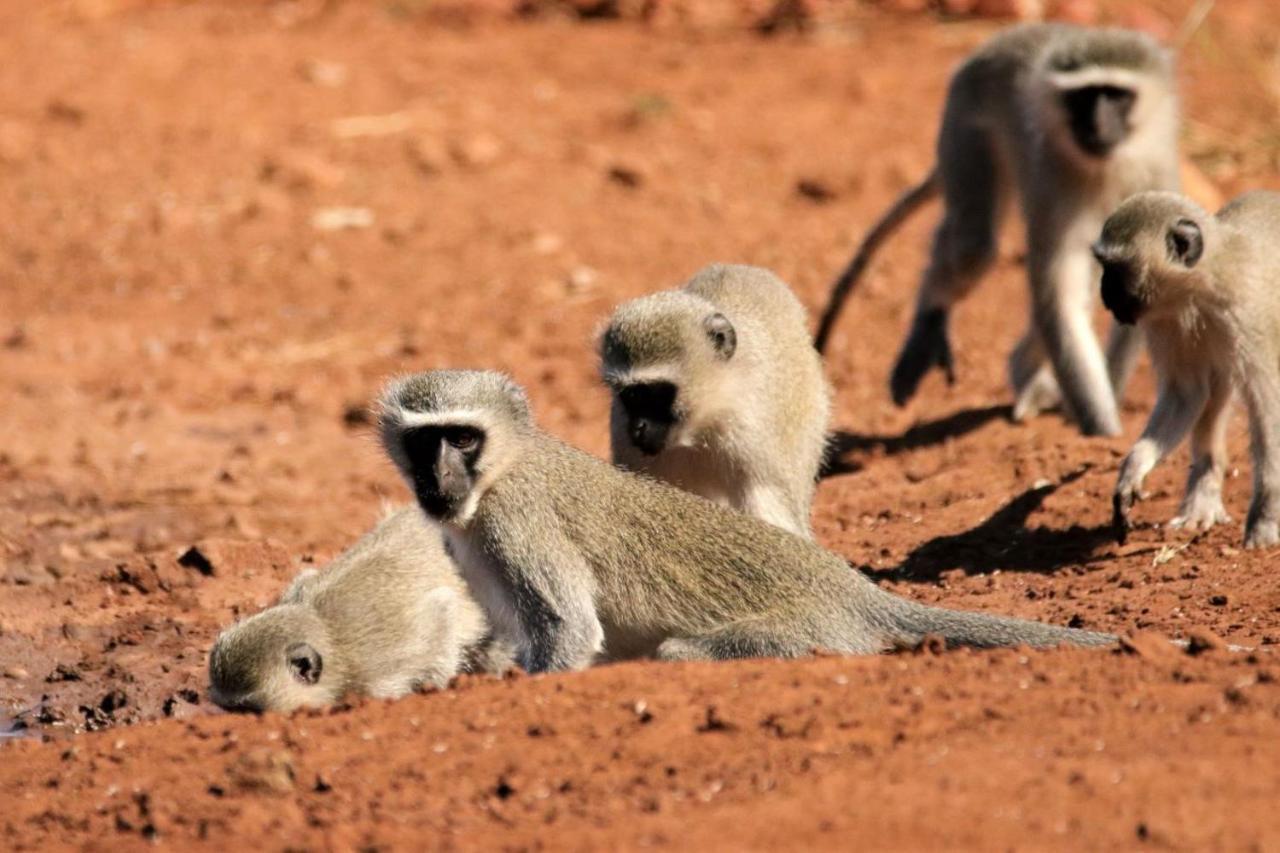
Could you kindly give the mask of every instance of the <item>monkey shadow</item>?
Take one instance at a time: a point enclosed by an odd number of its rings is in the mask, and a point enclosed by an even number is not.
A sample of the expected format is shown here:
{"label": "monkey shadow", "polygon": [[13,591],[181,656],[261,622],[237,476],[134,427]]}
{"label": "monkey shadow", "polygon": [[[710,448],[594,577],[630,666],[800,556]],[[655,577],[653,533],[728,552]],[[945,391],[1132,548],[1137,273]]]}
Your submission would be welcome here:
{"label": "monkey shadow", "polygon": [[1093,527],[1074,526],[1064,529],[1026,528],[1026,520],[1058,489],[1077,480],[1090,469],[1086,465],[1057,482],[1031,488],[1011,500],[978,526],[959,534],[941,536],[922,544],[909,554],[900,566],[886,574],[892,578],[914,582],[937,582],[943,573],[959,568],[967,574],[979,574],[997,570],[1048,574],[1066,565],[1095,562],[1104,558],[1093,555],[1101,545],[1114,543],[1113,529],[1108,525]]}
{"label": "monkey shadow", "polygon": [[874,453],[894,455],[938,444],[948,439],[966,435],[997,419],[1012,420],[1012,406],[1001,405],[959,411],[942,418],[916,424],[899,436],[870,435],[838,430],[830,437],[826,458],[819,474],[819,479],[856,472],[864,467],[860,460],[849,458],[850,454]]}

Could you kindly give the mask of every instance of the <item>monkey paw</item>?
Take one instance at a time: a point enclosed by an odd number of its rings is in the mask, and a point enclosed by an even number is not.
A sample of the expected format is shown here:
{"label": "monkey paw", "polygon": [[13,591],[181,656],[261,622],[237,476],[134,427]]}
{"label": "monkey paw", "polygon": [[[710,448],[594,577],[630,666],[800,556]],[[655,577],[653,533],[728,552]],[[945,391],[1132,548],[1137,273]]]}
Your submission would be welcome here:
{"label": "monkey paw", "polygon": [[909,336],[895,365],[890,381],[891,394],[896,405],[903,406],[912,398],[925,374],[932,368],[937,367],[943,371],[948,384],[955,384],[954,362],[947,334],[947,313],[945,309],[933,309],[918,314]]}
{"label": "monkey paw", "polygon": [[1248,549],[1269,547],[1280,544],[1280,522],[1273,519],[1260,519],[1250,524],[1246,533],[1244,545]]}
{"label": "monkey paw", "polygon": [[1122,545],[1126,542],[1128,533],[1132,526],[1130,515],[1134,504],[1143,497],[1137,483],[1126,483],[1122,481],[1113,496],[1113,512],[1112,527],[1117,541]]}
{"label": "monkey paw", "polygon": [[1195,531],[1207,530],[1217,524],[1230,522],[1231,518],[1218,496],[1208,497],[1192,496],[1185,501],[1178,515],[1168,523],[1172,527]]}
{"label": "monkey paw", "polygon": [[1061,401],[1061,392],[1056,380],[1050,371],[1041,370],[1036,373],[1033,379],[1017,392],[1012,414],[1013,422],[1020,423],[1035,417],[1042,413],[1058,407]]}

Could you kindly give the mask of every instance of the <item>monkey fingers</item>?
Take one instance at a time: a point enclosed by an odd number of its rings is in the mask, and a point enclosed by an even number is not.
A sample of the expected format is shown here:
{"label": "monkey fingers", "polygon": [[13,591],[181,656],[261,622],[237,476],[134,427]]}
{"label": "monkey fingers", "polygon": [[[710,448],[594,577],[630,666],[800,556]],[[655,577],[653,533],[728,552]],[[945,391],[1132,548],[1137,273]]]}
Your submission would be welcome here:
{"label": "monkey fingers", "polygon": [[1126,544],[1131,524],[1129,514],[1134,502],[1135,493],[1130,491],[1117,491],[1113,497],[1113,515],[1112,522],[1113,534],[1120,545]]}
{"label": "monkey fingers", "polygon": [[947,309],[937,308],[924,311],[917,315],[908,338],[895,365],[890,382],[892,397],[896,405],[903,406],[914,396],[923,377],[933,367],[941,367],[949,385],[955,383],[954,363],[947,335]]}

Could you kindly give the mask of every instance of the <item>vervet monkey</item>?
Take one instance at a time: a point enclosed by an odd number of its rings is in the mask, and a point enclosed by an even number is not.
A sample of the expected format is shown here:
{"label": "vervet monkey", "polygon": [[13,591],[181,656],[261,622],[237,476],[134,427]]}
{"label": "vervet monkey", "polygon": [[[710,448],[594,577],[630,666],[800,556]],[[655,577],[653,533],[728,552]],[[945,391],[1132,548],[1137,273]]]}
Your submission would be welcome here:
{"label": "vervet monkey", "polygon": [[612,395],[610,426],[613,463],[650,475],[721,504],[750,514],[802,536],[811,537],[810,510],[826,446],[831,394],[821,362],[810,341],[806,311],[784,282],[767,270],[752,266],[716,264],[706,267],[681,287],[636,299],[617,307],[600,337],[601,374]]}
{"label": "vervet monkey", "polygon": [[1130,512],[1149,471],[1191,432],[1191,467],[1185,497],[1173,525],[1202,530],[1229,519],[1220,496],[1226,464],[1225,428],[1232,391],[1238,391],[1248,409],[1253,463],[1253,495],[1245,525],[1245,547],[1271,546],[1280,542],[1280,290],[1280,193],[1260,191],[1244,194],[1212,216],[1186,197],[1171,193],[1146,192],[1126,200],[1106,221],[1094,251],[1102,266],[1101,299],[1118,321],[1143,327],[1159,380],[1158,400],[1142,435],[1124,461],[1114,496],[1114,518],[1122,542],[1129,525]]}
{"label": "vervet monkey", "polygon": [[933,608],[888,594],[838,556],[788,531],[654,480],[622,470],[562,443],[535,427],[523,390],[501,373],[442,369],[393,381],[382,396],[379,426],[384,446],[428,515],[442,523],[464,578],[500,633],[514,642],[518,661],[528,672],[580,669],[604,653],[610,660],[652,655],[667,660],[806,655],[816,647],[844,653],[874,653],[940,634],[948,643],[984,646],[1112,643],[1109,635],[990,615]]}
{"label": "vervet monkey", "polygon": [[1104,358],[1092,325],[1094,266],[1088,249],[1104,218],[1121,200],[1140,190],[1179,189],[1178,127],[1179,114],[1171,54],[1145,35],[1121,29],[1092,29],[1062,24],[1030,24],[1010,28],[987,42],[960,67],[951,80],[938,139],[936,167],[922,183],[905,194],[873,228],[834,287],[816,337],[816,348],[823,351],[843,302],[880,244],[921,204],[941,193],[945,207],[919,293],[912,327],[893,370],[890,385],[894,402],[905,405],[930,367],[940,367],[952,383],[954,370],[947,329],[951,308],[972,291],[996,258],[998,227],[1015,191],[1025,220],[1031,323],[1009,359],[1015,421],[1029,418],[1062,402],[1085,435],[1115,435],[1121,431],[1117,403],[1141,346],[1134,329],[1114,325]]}
{"label": "vervet monkey", "polygon": [[209,658],[210,696],[218,705],[232,710],[281,711],[330,705],[350,691],[378,698],[396,698],[423,686],[445,687],[457,672],[500,671],[510,665],[511,649],[490,639],[487,622],[480,607],[471,599],[444,546],[441,529],[413,506],[397,510],[322,571],[308,570],[298,576],[275,605],[228,628],[217,638]]}

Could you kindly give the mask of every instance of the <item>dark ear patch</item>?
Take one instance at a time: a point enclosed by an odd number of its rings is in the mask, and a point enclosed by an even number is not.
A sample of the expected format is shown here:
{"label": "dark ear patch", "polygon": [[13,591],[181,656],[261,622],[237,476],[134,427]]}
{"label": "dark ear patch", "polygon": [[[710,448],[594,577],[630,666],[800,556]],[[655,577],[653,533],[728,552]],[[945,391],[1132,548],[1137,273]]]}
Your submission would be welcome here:
{"label": "dark ear patch", "polygon": [[286,651],[287,662],[291,673],[296,680],[302,683],[312,685],[318,682],[323,669],[323,661],[321,656],[315,649],[305,642],[291,644]]}
{"label": "dark ear patch", "polygon": [[1086,153],[1100,157],[1105,156],[1129,134],[1130,128],[1128,119],[1137,96],[1133,90],[1116,85],[1092,85],[1062,91],[1061,97],[1075,141]]}
{"label": "dark ear patch", "polygon": [[704,328],[716,352],[725,360],[731,358],[736,350],[736,332],[730,321],[722,314],[717,312],[704,319]]}
{"label": "dark ear patch", "polygon": [[1192,219],[1182,218],[1171,227],[1166,237],[1167,247],[1171,257],[1178,262],[1189,268],[1194,266],[1203,255],[1203,235],[1198,225]]}

